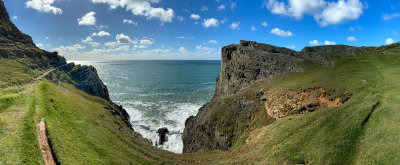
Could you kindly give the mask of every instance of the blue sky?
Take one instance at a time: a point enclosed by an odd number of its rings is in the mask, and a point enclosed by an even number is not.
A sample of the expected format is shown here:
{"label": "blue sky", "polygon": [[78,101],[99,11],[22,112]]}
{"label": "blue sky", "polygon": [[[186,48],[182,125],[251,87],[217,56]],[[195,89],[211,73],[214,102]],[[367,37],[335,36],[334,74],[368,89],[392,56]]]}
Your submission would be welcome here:
{"label": "blue sky", "polygon": [[241,40],[250,40],[298,50],[306,46],[333,44],[341,44],[359,46],[379,46],[399,41],[400,25],[400,2],[396,0],[301,0],[204,0],[198,1],[188,0],[25,0],[3,0],[12,20],[21,31],[30,35],[38,46],[49,51],[57,51],[69,60],[95,60],[154,59],[220,59],[220,47],[237,43]]}

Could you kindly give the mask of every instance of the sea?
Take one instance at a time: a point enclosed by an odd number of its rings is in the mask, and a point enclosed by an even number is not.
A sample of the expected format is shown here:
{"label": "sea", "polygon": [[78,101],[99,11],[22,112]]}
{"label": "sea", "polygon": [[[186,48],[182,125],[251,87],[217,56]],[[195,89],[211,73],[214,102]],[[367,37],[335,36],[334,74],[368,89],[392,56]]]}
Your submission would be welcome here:
{"label": "sea", "polygon": [[[134,130],[150,141],[154,146],[166,150],[176,153],[182,153],[183,149],[182,135],[185,125],[185,120],[189,117],[197,114],[199,108],[210,100],[213,96],[216,84],[216,79],[220,70],[220,61],[200,61],[172,60],[158,61],[154,60],[148,61],[124,60],[126,61],[68,61],[76,64],[91,65],[95,67],[100,77],[108,88],[111,100],[117,104],[121,105],[126,109],[130,116],[130,121]],[[158,145],[159,136],[157,130],[164,127],[168,128],[167,141],[162,145]]]}

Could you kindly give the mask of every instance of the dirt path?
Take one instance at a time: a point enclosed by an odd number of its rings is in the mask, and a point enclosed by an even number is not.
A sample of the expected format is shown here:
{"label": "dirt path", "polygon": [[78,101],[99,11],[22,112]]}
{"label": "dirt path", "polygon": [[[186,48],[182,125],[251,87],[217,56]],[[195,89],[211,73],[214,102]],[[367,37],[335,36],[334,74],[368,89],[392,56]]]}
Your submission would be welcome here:
{"label": "dirt path", "polygon": [[55,69],[56,68],[52,69],[35,78],[30,82],[30,85],[32,85],[38,81],[41,80],[50,73],[55,70]]}
{"label": "dirt path", "polygon": [[39,145],[42,152],[42,154],[44,161],[45,165],[56,165],[55,158],[54,160],[53,156],[49,143],[47,135],[45,122],[43,117],[41,121],[39,124],[40,131],[38,137]]}

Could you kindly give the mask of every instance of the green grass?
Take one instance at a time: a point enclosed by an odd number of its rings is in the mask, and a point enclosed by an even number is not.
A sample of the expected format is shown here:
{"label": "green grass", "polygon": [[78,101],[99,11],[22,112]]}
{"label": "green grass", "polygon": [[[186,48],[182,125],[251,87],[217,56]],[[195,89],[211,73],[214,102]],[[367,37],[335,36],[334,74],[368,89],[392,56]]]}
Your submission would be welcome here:
{"label": "green grass", "polygon": [[[229,152],[215,151],[205,153],[187,154],[179,155],[157,149],[137,134],[131,132],[118,115],[114,117],[106,107],[114,108],[105,100],[85,93],[68,84],[56,84],[46,81],[21,88],[9,88],[7,87],[26,83],[41,71],[27,71],[19,70],[9,74],[10,80],[0,78],[0,88],[1,84],[8,89],[0,89],[0,164],[43,164],[37,144],[37,124],[41,118],[45,118],[49,137],[57,158],[61,164],[198,164],[323,164],[400,164],[400,48],[394,44],[354,56],[344,57],[336,56],[336,67],[321,67],[311,63],[305,72],[288,74],[258,81],[231,97],[218,100],[216,104],[221,105],[214,116],[214,121],[228,120],[220,126],[230,136],[235,137],[235,145]],[[339,97],[343,99],[350,95],[351,99],[341,107],[328,108],[301,115],[295,115],[276,120],[266,115],[264,104],[254,93],[261,90],[267,91],[271,89],[298,90],[323,86],[332,97]],[[251,121],[246,119],[247,114],[236,116],[230,111],[238,101],[254,101],[254,106],[248,110],[252,115]],[[4,63],[1,58],[0,67],[19,68],[18,63]],[[383,105],[373,112],[371,108],[379,102]],[[240,130],[243,134],[236,135],[235,130]],[[237,122],[249,121],[239,126]],[[251,136],[250,142],[245,142]],[[24,78],[23,74],[30,74]],[[369,115],[369,121],[365,122]]]}
{"label": "green grass", "polygon": [[42,74],[43,72],[44,71],[30,69],[25,67],[25,66],[15,60],[12,60],[0,57],[0,90],[9,87],[26,84],[27,83],[31,81],[36,77]]}

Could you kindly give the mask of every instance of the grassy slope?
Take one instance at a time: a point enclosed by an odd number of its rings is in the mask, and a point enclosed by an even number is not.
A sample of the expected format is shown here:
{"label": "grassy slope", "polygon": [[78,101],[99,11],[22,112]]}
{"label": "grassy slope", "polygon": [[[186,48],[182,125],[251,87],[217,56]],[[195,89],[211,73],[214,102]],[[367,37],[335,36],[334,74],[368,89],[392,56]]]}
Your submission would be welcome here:
{"label": "grassy slope", "polygon": [[[190,164],[211,161],[218,164],[245,163],[271,164],[294,163],[327,164],[398,164],[400,152],[399,148],[400,120],[399,104],[400,100],[400,50],[397,44],[397,48],[382,47],[375,51],[353,57],[339,58],[336,66],[332,68],[323,68],[312,66],[305,72],[286,75],[259,81],[231,98],[252,95],[261,89],[267,90],[272,88],[299,89],[315,87],[322,87],[336,90],[332,94],[339,97],[353,94],[352,98],[344,106],[326,109],[307,114],[288,117],[278,120],[267,126],[256,124],[251,127],[252,132],[244,135],[235,148],[228,152],[216,151],[206,153],[177,155],[154,148],[136,135],[128,131],[126,127],[118,117],[114,117],[105,107],[109,106],[107,102],[102,99],[91,96],[66,84],[59,85],[48,82],[44,82],[21,88],[0,89],[0,158],[0,162],[7,164],[11,162],[43,164],[40,153],[37,148],[36,125],[43,116],[46,120],[51,141],[57,157],[61,163],[80,164],[158,164],[165,162],[185,163]],[[378,102],[382,103],[382,107],[373,112],[368,122],[364,124],[365,119],[371,114],[373,106]],[[249,143],[244,142],[250,133]]]}

